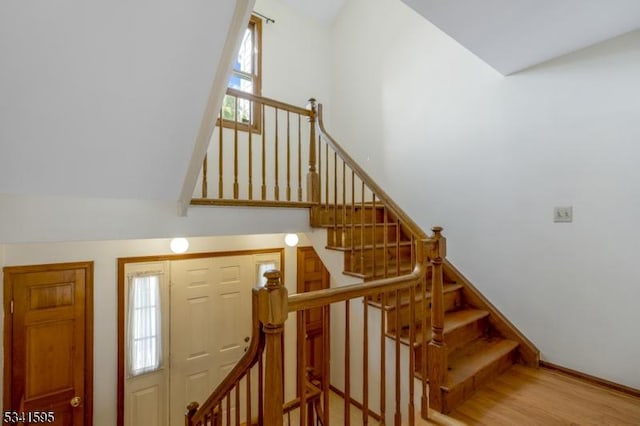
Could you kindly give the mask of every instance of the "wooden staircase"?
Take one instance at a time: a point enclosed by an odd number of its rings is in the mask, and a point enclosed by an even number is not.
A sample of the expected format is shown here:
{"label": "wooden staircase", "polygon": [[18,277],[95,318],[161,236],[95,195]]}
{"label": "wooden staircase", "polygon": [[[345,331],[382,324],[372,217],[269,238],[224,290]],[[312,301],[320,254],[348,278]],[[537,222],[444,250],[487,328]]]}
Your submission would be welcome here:
{"label": "wooden staircase", "polygon": [[[445,268],[443,288],[444,320],[443,332],[447,350],[448,366],[440,391],[441,406],[431,405],[443,413],[449,413],[486,383],[498,376],[516,362],[528,363],[532,354],[522,357],[520,352],[521,346],[515,331],[506,336],[499,330],[510,324],[495,325],[504,319],[484,303],[473,303],[478,300],[473,297],[466,297],[465,282],[461,282],[452,268]],[[344,252],[344,274],[370,281],[378,278],[406,274],[410,272],[414,263],[411,238],[383,206],[368,205],[330,205],[313,208],[311,221],[313,226],[327,229],[327,249]],[[416,334],[413,343],[416,376],[420,377],[423,359],[428,363],[428,350],[422,342],[432,341],[432,331],[430,317],[426,320],[427,327],[423,329],[422,304],[426,303],[428,313],[431,307],[431,291],[421,292],[420,285],[416,287],[412,318],[410,307],[410,294],[406,290],[399,294],[399,300],[392,294],[383,300],[369,299],[368,304],[385,312],[387,337],[394,340],[398,337],[403,345],[410,346],[410,331],[412,323]],[[430,278],[426,288],[430,288]]]}
{"label": "wooden staircase", "polygon": [[[285,320],[294,312],[299,317],[298,342],[306,336],[305,319],[312,309],[319,309],[324,326],[328,327],[331,313],[343,309],[344,314],[338,326],[343,327],[344,376],[345,418],[349,416],[352,371],[361,370],[362,412],[366,419],[370,402],[382,419],[395,425],[416,425],[416,413],[426,419],[433,410],[448,413],[482,386],[516,363],[538,366],[540,352],[446,259],[446,240],[440,227],[434,227],[430,236],[370,177],[324,129],[322,107],[311,98],[309,110],[262,97],[230,91],[236,102],[248,102],[272,118],[259,136],[240,132],[238,123],[228,123],[226,131],[219,125],[216,139],[204,160],[202,171],[201,197],[191,200],[196,205],[310,208],[310,225],[327,231],[326,249],[344,253],[343,274],[362,279],[363,283],[288,295],[277,270],[268,272],[267,286],[254,290],[254,332],[251,342],[259,340],[262,345],[249,352],[202,406],[194,402],[185,418],[188,426],[219,425],[224,412],[230,413],[230,399],[240,400],[240,389],[244,380],[249,390],[250,368],[257,368],[256,377],[265,377],[258,387],[258,424],[281,424],[283,416],[282,384],[284,380],[282,346]],[[321,412],[315,419],[329,425],[329,378],[323,381]],[[351,339],[351,304],[364,299],[362,317],[355,320],[360,328],[357,339]],[[307,425],[313,424],[313,406],[308,406],[306,393],[298,391],[300,419],[311,413]],[[331,340],[322,342],[326,352],[323,361],[327,375],[331,364]],[[304,368],[296,372],[297,389],[305,389],[308,378]],[[351,344],[366,348],[357,363],[352,363]],[[306,365],[306,345],[298,345],[298,365]],[[370,346],[369,329],[379,330],[379,341]],[[380,311],[369,325],[369,309]],[[369,397],[369,388],[376,389],[376,401]],[[208,193],[209,186],[217,188],[216,195]],[[247,164],[246,171],[240,166],[244,158]],[[370,361],[377,370],[373,376]],[[416,393],[416,381],[422,389]]]}

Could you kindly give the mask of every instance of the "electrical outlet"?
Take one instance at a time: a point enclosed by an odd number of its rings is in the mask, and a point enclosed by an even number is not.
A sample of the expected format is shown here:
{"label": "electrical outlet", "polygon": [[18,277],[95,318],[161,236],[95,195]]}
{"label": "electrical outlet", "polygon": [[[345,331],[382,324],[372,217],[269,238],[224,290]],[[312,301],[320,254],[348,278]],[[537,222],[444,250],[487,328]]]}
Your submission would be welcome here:
{"label": "electrical outlet", "polygon": [[562,206],[560,207],[554,207],[554,222],[564,223],[568,223],[572,222],[573,218],[573,211],[572,206]]}

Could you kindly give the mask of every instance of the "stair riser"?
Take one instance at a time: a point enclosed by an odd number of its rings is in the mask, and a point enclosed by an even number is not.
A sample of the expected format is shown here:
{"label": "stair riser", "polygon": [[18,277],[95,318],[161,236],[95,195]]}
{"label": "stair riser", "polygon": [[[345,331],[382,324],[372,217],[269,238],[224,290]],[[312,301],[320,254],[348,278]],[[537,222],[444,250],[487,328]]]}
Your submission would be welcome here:
{"label": "stair riser", "polygon": [[[376,245],[384,246],[385,240],[385,226],[376,226],[374,227],[367,227],[327,228],[327,245],[331,247],[342,247],[349,248],[353,245],[355,247],[362,245],[364,240],[364,245],[372,245],[375,240]],[[397,227],[394,225],[386,225],[387,246],[393,245],[397,240]],[[400,241],[407,240],[403,235],[400,235]]]}
{"label": "stair riser", "polygon": [[[488,331],[488,319],[485,317],[449,332],[445,332],[445,340],[447,347],[449,353],[482,336]],[[420,371],[422,358],[422,345],[414,347],[416,364],[416,371]]]}
{"label": "stair riser", "polygon": [[371,273],[373,268],[379,269],[383,269],[386,263],[388,269],[395,269],[399,259],[402,270],[411,269],[411,246],[402,246],[398,248],[394,247],[380,248],[375,250],[371,249],[347,251],[344,257],[344,271]]}
{"label": "stair riser", "polygon": [[516,362],[516,349],[497,359],[493,362],[484,368],[475,375],[466,380],[454,389],[448,391],[442,390],[443,407],[442,412],[447,415],[467,399],[473,395],[473,393],[486,383],[505,371]]}
{"label": "stair riser", "polygon": [[[460,290],[444,293],[444,306],[445,312],[453,310],[461,306],[462,295]],[[411,321],[410,306],[400,306],[400,328],[409,327]],[[387,330],[392,331],[396,330],[396,320],[395,309],[392,305],[392,309],[388,310],[387,315]],[[422,301],[415,302],[415,310],[414,323],[417,327],[421,325]],[[430,297],[427,300],[427,324],[430,325]]]}

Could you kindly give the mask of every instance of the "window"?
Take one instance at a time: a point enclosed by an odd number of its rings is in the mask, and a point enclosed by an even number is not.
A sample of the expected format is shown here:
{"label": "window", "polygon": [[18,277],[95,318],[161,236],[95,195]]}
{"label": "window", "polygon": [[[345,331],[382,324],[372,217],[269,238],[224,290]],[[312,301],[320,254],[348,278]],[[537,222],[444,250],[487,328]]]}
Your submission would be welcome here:
{"label": "window", "polygon": [[127,351],[129,376],[134,376],[158,370],[162,364],[161,317],[160,284],[160,272],[151,274],[137,275],[130,276],[129,281],[127,323]]}
{"label": "window", "polygon": [[[239,91],[255,95],[261,95],[261,19],[252,16],[243,38],[228,85],[228,87]],[[260,132],[261,110],[258,105],[247,100],[225,95],[223,102],[222,110],[223,126],[235,128],[237,119],[238,128],[246,131],[250,128],[255,132]]]}
{"label": "window", "polygon": [[264,277],[264,273],[270,270],[277,269],[277,265],[276,262],[270,261],[266,261],[264,262],[260,262],[256,264],[257,268],[257,282],[259,287],[263,287],[266,285],[267,281],[266,277]]}

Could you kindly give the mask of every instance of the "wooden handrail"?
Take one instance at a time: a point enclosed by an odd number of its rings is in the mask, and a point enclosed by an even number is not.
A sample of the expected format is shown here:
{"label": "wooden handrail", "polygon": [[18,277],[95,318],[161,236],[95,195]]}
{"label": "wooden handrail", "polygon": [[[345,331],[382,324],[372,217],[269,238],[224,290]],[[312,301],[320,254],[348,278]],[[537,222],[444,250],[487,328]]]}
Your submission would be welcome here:
{"label": "wooden handrail", "polygon": [[[397,277],[386,278],[364,283],[360,283],[338,287],[295,294],[289,296],[288,307],[289,313],[301,310],[305,310],[362,297],[373,296],[385,292],[405,289],[415,284],[424,277],[427,271],[426,257],[422,256],[423,261],[418,261],[415,268],[411,273]],[[424,244],[431,246],[433,240],[429,239],[424,239]]]}
{"label": "wooden handrail", "polygon": [[[326,130],[323,119],[323,104],[317,104],[317,118],[316,123],[319,133],[340,157],[356,174],[395,216],[401,220],[418,239],[428,239],[427,235],[390,197],[352,158],[335,140]],[[312,110],[316,110],[315,100],[312,100]]]}
{"label": "wooden handrail", "polygon": [[258,361],[265,347],[265,336],[259,318],[259,302],[258,297],[260,289],[252,289],[252,337],[247,351],[234,367],[202,405],[195,402],[190,403],[185,414],[187,426],[202,425],[206,424],[205,418],[213,413],[225,398]]}
{"label": "wooden handrail", "polygon": [[230,96],[258,103],[259,104],[276,108],[283,110],[293,112],[305,116],[311,116],[312,112],[310,110],[293,105],[287,103],[241,91],[236,89],[228,88],[226,93]]}

